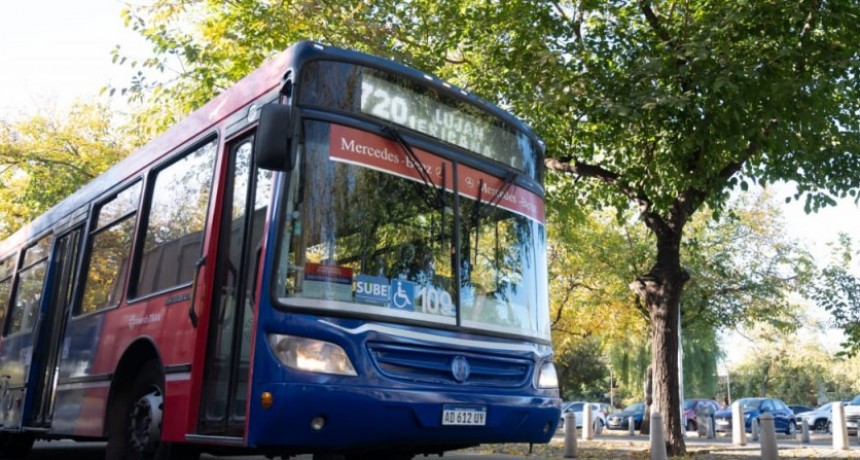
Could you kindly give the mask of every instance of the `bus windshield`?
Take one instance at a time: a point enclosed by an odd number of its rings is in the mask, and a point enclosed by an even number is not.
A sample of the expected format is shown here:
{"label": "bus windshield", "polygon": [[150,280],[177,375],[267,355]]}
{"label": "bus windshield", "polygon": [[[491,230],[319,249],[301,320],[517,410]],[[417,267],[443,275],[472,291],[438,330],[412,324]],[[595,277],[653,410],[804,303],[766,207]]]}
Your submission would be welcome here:
{"label": "bus windshield", "polygon": [[[433,183],[420,178],[409,158],[395,141],[354,129],[318,121],[304,121],[303,144],[286,193],[285,222],[281,234],[277,289],[281,305],[333,310],[339,314],[380,315],[396,320],[466,327],[474,330],[549,339],[546,299],[539,287],[545,280],[545,237],[541,198],[519,187],[509,187],[499,203],[490,203],[494,193],[470,194],[466,185],[453,184],[455,166],[462,183],[504,182],[417,148],[414,152]],[[454,193],[460,193],[459,209],[455,209]],[[455,247],[455,232],[459,232],[459,247]],[[459,228],[455,227],[455,213],[459,213]]]}

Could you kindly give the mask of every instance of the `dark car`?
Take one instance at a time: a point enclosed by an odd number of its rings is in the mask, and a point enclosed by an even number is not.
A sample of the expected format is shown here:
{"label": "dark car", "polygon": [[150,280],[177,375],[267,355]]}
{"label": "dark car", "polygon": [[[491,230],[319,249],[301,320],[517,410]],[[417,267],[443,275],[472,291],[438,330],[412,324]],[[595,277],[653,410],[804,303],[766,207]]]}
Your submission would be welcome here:
{"label": "dark car", "polygon": [[697,431],[698,427],[697,422],[697,415],[702,412],[712,415],[711,416],[721,409],[720,404],[716,401],[708,399],[688,399],[684,401],[683,409],[685,421],[684,422],[686,431]]}
{"label": "dark car", "polygon": [[790,405],[788,406],[795,414],[799,414],[805,412],[813,411],[815,409],[813,408],[808,406],[802,405]]}
{"label": "dark car", "polygon": [[[775,398],[744,398],[736,401],[740,405],[744,420],[745,431],[751,432],[752,426],[752,420],[759,420],[760,416],[765,413],[771,414],[774,419],[775,431],[792,435],[796,433],[796,426],[795,415],[782,400]],[[723,431],[728,432],[732,430],[732,408],[728,407],[717,412],[714,417],[717,432]]]}
{"label": "dark car", "polygon": [[645,403],[638,403],[627,406],[624,410],[610,414],[607,418],[607,429],[621,430],[628,429],[628,421],[630,417],[634,417],[634,429],[639,430],[643,419],[645,407]]}

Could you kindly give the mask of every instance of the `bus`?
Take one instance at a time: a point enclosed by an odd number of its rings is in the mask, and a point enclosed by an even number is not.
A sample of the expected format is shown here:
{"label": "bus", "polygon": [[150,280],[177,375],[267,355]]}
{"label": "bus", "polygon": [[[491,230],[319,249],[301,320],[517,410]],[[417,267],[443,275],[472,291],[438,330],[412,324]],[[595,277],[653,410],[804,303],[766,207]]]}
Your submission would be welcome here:
{"label": "bus", "polygon": [[487,443],[546,443],[559,425],[560,401],[549,327],[542,142],[517,118],[459,88],[389,60],[310,42],[294,45],[0,243],[0,454],[24,457],[38,439],[102,440],[107,459],[188,459],[201,453],[285,456],[307,453],[318,459],[404,459]]}

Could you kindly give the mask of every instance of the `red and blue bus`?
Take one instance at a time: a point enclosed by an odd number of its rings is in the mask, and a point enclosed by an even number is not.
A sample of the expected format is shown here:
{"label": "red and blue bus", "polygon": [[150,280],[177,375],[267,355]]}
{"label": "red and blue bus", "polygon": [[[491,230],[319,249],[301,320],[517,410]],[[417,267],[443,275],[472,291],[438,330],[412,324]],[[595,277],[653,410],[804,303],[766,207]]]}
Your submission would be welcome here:
{"label": "red and blue bus", "polygon": [[542,143],[529,128],[509,114],[450,84],[387,60],[304,41],[294,45],[0,244],[0,452],[13,456],[26,455],[36,439],[107,440],[107,459],[188,459],[202,453],[314,454],[318,458],[410,458],[490,442],[548,443],[559,422],[559,396],[549,329]]}

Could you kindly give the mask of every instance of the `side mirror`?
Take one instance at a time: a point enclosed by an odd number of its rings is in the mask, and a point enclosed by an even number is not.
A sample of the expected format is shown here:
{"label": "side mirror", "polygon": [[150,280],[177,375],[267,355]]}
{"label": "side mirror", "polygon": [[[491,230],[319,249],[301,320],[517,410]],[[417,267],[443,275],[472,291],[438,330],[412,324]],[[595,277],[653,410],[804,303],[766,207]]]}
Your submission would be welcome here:
{"label": "side mirror", "polygon": [[260,111],[259,123],[254,143],[255,156],[257,167],[264,169],[276,171],[290,171],[293,165],[291,148],[293,133],[292,107],[276,103],[271,103],[263,106]]}

